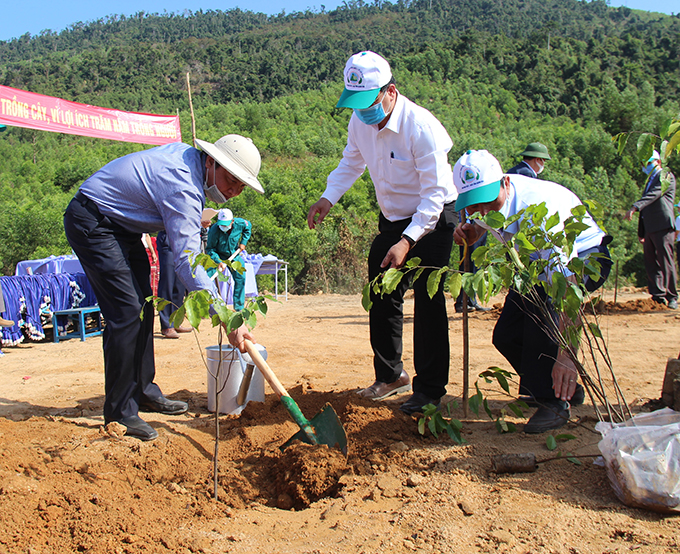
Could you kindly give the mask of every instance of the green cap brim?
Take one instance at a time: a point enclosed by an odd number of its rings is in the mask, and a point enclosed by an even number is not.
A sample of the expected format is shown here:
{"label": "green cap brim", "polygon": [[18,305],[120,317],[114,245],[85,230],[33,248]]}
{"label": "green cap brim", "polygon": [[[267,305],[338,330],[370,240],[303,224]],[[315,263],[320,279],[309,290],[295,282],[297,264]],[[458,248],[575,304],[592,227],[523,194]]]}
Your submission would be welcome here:
{"label": "green cap brim", "polygon": [[216,223],[219,225],[230,225],[232,221],[233,220],[226,220],[228,221],[222,220],[218,220]]}
{"label": "green cap brim", "polygon": [[339,108],[364,109],[370,107],[376,99],[381,89],[377,89],[358,91],[352,91],[345,88],[336,106]]}
{"label": "green cap brim", "polygon": [[462,210],[472,205],[494,201],[498,198],[500,191],[500,186],[501,180],[494,182],[460,194],[456,201],[455,210],[458,211]]}
{"label": "green cap brim", "polygon": [[548,160],[551,160],[551,158],[548,154],[540,152],[534,151],[525,151],[519,154],[523,157],[534,158],[540,158]]}

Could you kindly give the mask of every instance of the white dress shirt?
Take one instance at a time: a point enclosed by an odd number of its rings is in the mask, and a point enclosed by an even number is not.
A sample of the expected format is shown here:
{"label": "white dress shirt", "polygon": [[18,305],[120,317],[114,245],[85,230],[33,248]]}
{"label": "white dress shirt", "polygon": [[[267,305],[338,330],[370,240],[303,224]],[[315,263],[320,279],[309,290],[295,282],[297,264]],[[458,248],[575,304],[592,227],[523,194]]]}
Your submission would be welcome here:
{"label": "white dress shirt", "polygon": [[379,130],[377,125],[365,125],[354,113],[349,121],[347,145],[338,167],[328,176],[326,189],[322,196],[334,205],[368,167],[382,214],[391,222],[412,218],[404,234],[416,241],[435,228],[444,206],[457,198],[457,192],[453,183],[452,170],[447,158],[452,142],[443,126],[431,113],[399,94],[389,120],[383,129]]}
{"label": "white dress shirt", "polygon": [[[573,192],[559,184],[550,181],[534,179],[521,175],[511,174],[508,195],[505,203],[499,212],[507,218],[532,205],[537,205],[545,202],[548,216],[559,213],[560,222],[549,231],[554,233],[561,230],[566,219],[570,217],[572,208],[583,204]],[[576,237],[573,251],[569,257],[560,250],[561,268],[554,268],[568,276],[570,272],[566,269],[566,263],[581,252],[600,245],[605,234],[588,213],[582,221],[589,226]],[[506,239],[519,230],[519,222],[515,222],[506,229]],[[550,252],[542,251],[537,254],[538,258],[548,259]]]}

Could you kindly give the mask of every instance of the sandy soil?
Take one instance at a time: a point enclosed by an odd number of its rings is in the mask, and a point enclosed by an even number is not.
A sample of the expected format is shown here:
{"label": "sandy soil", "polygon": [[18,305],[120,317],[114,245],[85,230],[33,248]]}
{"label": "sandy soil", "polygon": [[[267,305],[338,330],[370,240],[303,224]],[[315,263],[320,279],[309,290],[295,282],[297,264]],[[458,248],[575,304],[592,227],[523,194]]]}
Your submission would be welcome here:
{"label": "sandy soil", "polygon": [[[534,452],[539,461],[555,456],[546,448],[546,436],[521,433],[521,418],[516,433],[499,435],[490,419],[455,409],[452,415],[463,420],[464,445],[456,445],[446,436],[419,435],[415,421],[397,410],[402,397],[378,403],[360,400],[353,392],[373,381],[366,315],[355,296],[317,295],[271,304],[269,316],[255,329],[258,341],[267,347],[270,365],[309,417],[330,401],[349,434],[349,455],[299,445],[282,452],[279,448],[298,428],[268,387],[265,403],[250,403],[241,416],[220,416],[218,500],[213,500],[214,416],[207,411],[207,374],[199,352],[216,341],[216,333],[206,325],[197,336],[156,340],[157,381],[168,397],[189,401],[190,413],[179,416],[143,415],[161,434],[156,441],[145,443],[103,429],[103,368],[100,338],[24,344],[4,350],[0,391],[0,552],[23,553],[222,553],[356,553],[457,552],[549,553],[680,552],[680,519],[627,507],[615,497],[604,470],[585,457],[579,466],[562,459],[542,462],[534,473],[494,474],[490,456],[497,454]],[[608,295],[610,313],[601,319],[617,374],[629,403],[638,411],[659,397],[667,359],[677,357],[680,346],[680,314],[651,305],[640,291],[619,294],[617,306]],[[471,379],[489,366],[509,367],[489,342],[497,313],[470,315]],[[598,454],[594,410],[587,400],[563,431],[577,437],[558,448],[579,455]],[[460,400],[462,385],[462,318],[450,308],[452,357],[448,400]],[[412,374],[411,321],[407,318],[405,365]],[[496,387],[489,392],[496,410],[502,403]]]}

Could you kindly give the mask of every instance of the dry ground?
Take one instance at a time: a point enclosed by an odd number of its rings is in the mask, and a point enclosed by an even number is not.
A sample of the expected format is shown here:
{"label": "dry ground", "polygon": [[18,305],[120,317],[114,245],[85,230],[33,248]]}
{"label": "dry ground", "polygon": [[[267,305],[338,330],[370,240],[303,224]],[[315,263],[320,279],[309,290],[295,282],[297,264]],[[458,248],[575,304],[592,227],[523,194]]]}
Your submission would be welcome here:
{"label": "dry ground", "polygon": [[[519,432],[500,436],[489,418],[454,412],[463,422],[464,445],[456,445],[447,437],[419,436],[415,422],[396,410],[403,397],[380,403],[361,401],[352,392],[373,382],[366,316],[356,296],[317,295],[271,304],[269,316],[256,327],[257,340],[267,347],[270,365],[309,417],[329,401],[337,411],[349,435],[349,456],[315,455],[300,447],[282,454],[278,448],[297,428],[268,387],[266,403],[251,403],[241,415],[220,417],[218,502],[213,499],[214,420],[207,410],[207,376],[199,351],[215,342],[215,332],[206,325],[197,338],[185,334],[178,340],[156,339],[157,381],[167,396],[189,401],[190,413],[180,416],[144,415],[161,435],[152,443],[111,436],[102,428],[103,376],[101,338],[25,344],[4,350],[0,391],[0,552],[41,554],[79,552],[102,553],[228,552],[249,553],[348,553],[457,552],[551,553],[680,552],[680,520],[624,506],[615,497],[603,469],[585,457],[581,466],[562,459],[541,463],[535,473],[497,475],[491,472],[491,454],[534,452],[539,460],[554,456],[545,446],[545,435],[533,436]],[[602,319],[616,371],[629,403],[637,410],[659,396],[667,359],[678,355],[680,341],[679,313],[652,307],[641,292],[619,293],[619,306]],[[489,342],[496,315],[471,314],[471,379],[489,366],[508,367]],[[577,438],[559,446],[578,455],[597,454],[594,411],[588,403],[573,410],[574,420],[564,429]],[[460,399],[462,384],[461,318],[450,306],[450,335],[453,348],[448,400]],[[412,374],[411,318],[407,319],[405,363]]]}

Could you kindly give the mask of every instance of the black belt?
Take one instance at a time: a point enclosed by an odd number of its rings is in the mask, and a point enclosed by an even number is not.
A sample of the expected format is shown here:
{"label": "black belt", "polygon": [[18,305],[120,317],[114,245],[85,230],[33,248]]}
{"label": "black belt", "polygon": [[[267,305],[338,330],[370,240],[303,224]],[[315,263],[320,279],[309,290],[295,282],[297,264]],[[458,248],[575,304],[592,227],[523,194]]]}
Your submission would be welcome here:
{"label": "black belt", "polygon": [[90,202],[92,202],[93,201],[86,196],[79,190],[80,191],[77,191],[74,197],[74,199],[83,205],[85,205]]}

